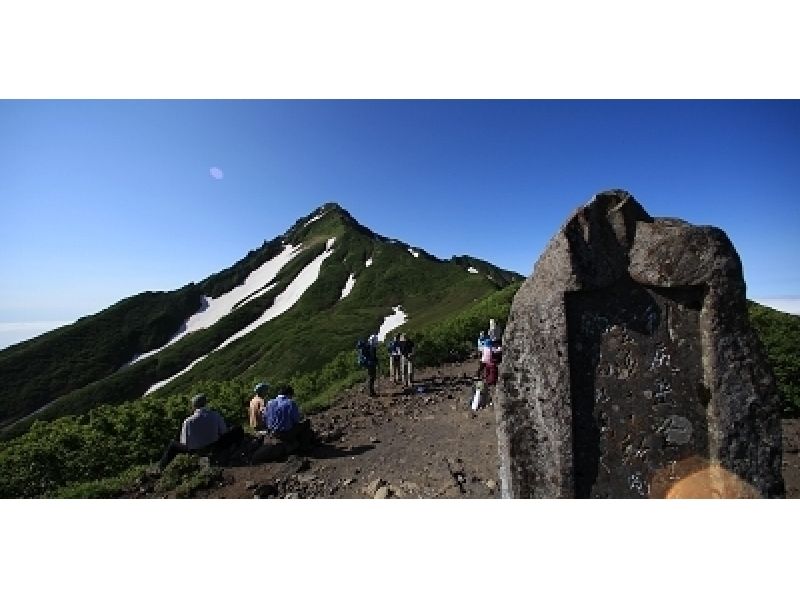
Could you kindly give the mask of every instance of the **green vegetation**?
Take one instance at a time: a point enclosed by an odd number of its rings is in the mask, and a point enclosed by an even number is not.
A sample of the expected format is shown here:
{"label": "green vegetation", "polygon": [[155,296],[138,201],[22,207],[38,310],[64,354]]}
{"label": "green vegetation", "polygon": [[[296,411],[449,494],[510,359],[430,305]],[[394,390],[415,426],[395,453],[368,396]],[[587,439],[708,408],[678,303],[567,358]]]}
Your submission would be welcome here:
{"label": "green vegetation", "polygon": [[191,285],[180,290],[167,293],[145,293],[126,299],[103,311],[0,352],[0,379],[4,380],[0,388],[0,422],[11,420],[31,412],[56,397],[61,396],[114,373],[136,354],[145,352],[165,343],[185,320],[200,307],[200,294],[197,288]]}
{"label": "green vegetation", "polygon": [[515,283],[520,283],[525,279],[520,274],[499,268],[488,262],[466,255],[452,257],[450,261],[465,268],[471,267],[478,270],[480,274],[490,276],[492,280],[500,285],[504,286]]}
{"label": "green vegetation", "polygon": [[117,498],[133,491],[144,483],[147,475],[145,466],[135,466],[116,476],[85,482],[72,483],[56,489],[44,496],[48,498],[70,498],[75,499],[98,498]]}
{"label": "green vegetation", "polygon": [[195,455],[182,454],[177,456],[165,469],[155,486],[155,490],[160,493],[167,493],[174,490],[176,498],[188,498],[193,496],[197,490],[208,488],[222,480],[221,469],[210,465],[207,460]]}
{"label": "green vegetation", "polygon": [[800,316],[786,314],[750,301],[749,310],[750,320],[765,348],[776,379],[782,402],[784,417],[800,417]]}
{"label": "green vegetation", "polygon": [[[119,476],[134,466],[152,463],[159,459],[168,441],[176,438],[182,421],[189,413],[188,396],[177,395],[166,398],[147,397],[120,405],[105,405],[94,408],[86,416],[66,416],[51,422],[35,422],[27,433],[0,445],[0,497],[28,497],[54,494],[60,487]],[[250,396],[251,385],[242,383],[218,383],[208,382],[201,389],[209,395],[211,407],[219,411],[229,423],[243,423],[246,403]],[[84,486],[77,489],[85,492],[88,488]],[[201,388],[194,388],[192,392],[199,392]]]}
{"label": "green vegetation", "polygon": [[[188,388],[186,393],[163,397],[154,395],[119,405],[103,405],[93,408],[86,416],[66,416],[50,422],[36,421],[27,433],[0,445],[0,497],[58,496],[63,497],[118,496],[136,485],[141,476],[141,466],[157,461],[169,440],[176,437],[181,422],[188,413],[188,397],[203,390],[209,397],[211,407],[219,411],[229,424],[243,424],[255,379],[251,371],[226,382],[201,381]],[[432,365],[468,355],[479,330],[485,327],[490,317],[505,321],[517,285],[497,292],[439,323],[423,329],[408,329],[417,342],[418,365]],[[334,356],[328,363],[314,371],[289,377],[269,379],[276,385],[286,381],[291,383],[303,411],[310,413],[328,406],[342,390],[364,380],[365,372],[357,366],[354,343]],[[190,495],[195,489],[214,482],[216,474],[212,471],[183,471],[182,459],[174,468],[181,471],[180,482],[167,481],[161,491],[177,488],[179,494]],[[382,346],[380,352],[381,365],[387,362],[386,349]]]}

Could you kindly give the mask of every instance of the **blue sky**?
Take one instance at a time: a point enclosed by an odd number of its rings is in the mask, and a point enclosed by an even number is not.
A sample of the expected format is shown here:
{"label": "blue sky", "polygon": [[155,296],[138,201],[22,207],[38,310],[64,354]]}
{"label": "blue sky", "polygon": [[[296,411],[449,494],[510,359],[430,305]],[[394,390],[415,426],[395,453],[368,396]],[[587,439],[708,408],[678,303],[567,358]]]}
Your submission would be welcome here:
{"label": "blue sky", "polygon": [[750,298],[800,297],[798,224],[800,219],[800,101],[118,101],[0,101],[0,259],[0,347],[4,324],[73,320],[140,291],[173,289],[223,269],[324,202],[337,201],[374,231],[415,244],[441,257],[467,253],[528,275],[543,247],[573,210],[600,190],[619,187],[631,191],[651,214],[719,226],[727,232],[742,257]]}

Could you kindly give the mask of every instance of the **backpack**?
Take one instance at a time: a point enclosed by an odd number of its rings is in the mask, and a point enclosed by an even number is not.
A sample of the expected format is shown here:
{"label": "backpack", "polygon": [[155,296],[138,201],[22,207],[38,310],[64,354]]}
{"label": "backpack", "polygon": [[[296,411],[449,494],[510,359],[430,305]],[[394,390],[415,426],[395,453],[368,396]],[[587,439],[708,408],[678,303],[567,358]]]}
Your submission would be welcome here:
{"label": "backpack", "polygon": [[492,353],[492,362],[496,364],[498,364],[502,362],[502,357],[503,355],[502,348],[498,348],[497,350],[493,350]]}
{"label": "backpack", "polygon": [[356,345],[357,355],[357,365],[361,367],[365,367],[368,365],[369,361],[368,347],[366,342],[363,339],[358,341]]}

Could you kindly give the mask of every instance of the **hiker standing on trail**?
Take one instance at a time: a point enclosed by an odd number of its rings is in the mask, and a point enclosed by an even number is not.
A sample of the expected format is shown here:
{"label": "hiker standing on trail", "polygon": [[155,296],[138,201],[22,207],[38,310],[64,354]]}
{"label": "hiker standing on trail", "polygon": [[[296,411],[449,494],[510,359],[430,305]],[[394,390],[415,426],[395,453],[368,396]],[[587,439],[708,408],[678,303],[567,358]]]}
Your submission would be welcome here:
{"label": "hiker standing on trail", "polygon": [[500,361],[502,353],[498,343],[490,340],[483,350],[481,360],[484,367],[484,381],[487,386],[492,386],[497,383],[498,375],[498,364]]}
{"label": "hiker standing on trail", "polygon": [[193,414],[186,418],[182,424],[179,442],[172,440],[167,447],[158,466],[161,471],[179,454],[184,453],[191,454],[203,449],[220,450],[225,449],[242,441],[244,437],[242,426],[235,426],[229,429],[222,416],[217,412],[206,407],[207,399],[204,394],[198,394],[192,398]]}
{"label": "hiker standing on trail", "polygon": [[414,343],[405,334],[401,334],[399,342],[401,357],[402,378],[404,387],[410,387],[413,383],[413,361]]}
{"label": "hiker standing on trail", "polygon": [[388,345],[389,359],[389,365],[390,377],[394,383],[402,383],[401,359],[402,355],[401,356],[399,341],[400,343],[400,336],[398,333]]}
{"label": "hiker standing on trail", "polygon": [[254,395],[250,401],[248,413],[250,426],[255,430],[261,430],[265,429],[265,424],[262,413],[266,405],[265,399],[269,388],[268,384],[261,382],[254,387]]}
{"label": "hiker standing on trail", "polygon": [[483,351],[490,341],[489,337],[488,337],[484,331],[480,331],[477,344],[479,359],[479,366],[477,374],[477,378],[482,378],[484,369]]}
{"label": "hiker standing on trail", "polygon": [[377,356],[377,348],[378,340],[377,335],[371,335],[367,341],[361,340],[357,341],[357,360],[359,365],[367,369],[368,379],[368,392],[369,396],[373,397],[377,396],[374,385],[377,373],[377,367],[378,363]]}

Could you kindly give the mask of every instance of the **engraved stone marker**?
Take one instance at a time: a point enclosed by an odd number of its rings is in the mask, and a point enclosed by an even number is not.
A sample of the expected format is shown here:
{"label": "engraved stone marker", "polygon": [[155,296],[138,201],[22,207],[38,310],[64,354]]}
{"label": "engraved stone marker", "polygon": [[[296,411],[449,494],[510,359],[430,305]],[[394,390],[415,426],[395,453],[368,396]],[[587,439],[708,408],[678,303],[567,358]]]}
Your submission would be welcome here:
{"label": "engraved stone marker", "polygon": [[599,194],[572,216],[549,244],[514,300],[504,338],[504,356],[495,400],[504,497],[663,497],[667,484],[698,471],[697,463],[714,463],[764,496],[783,496],[779,402],[774,380],[758,342],[749,327],[740,259],[723,231],[712,227],[694,226],[676,219],[651,218],[629,193],[619,190]]}

